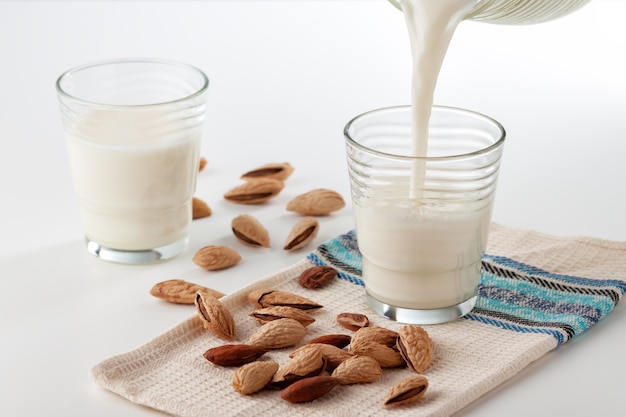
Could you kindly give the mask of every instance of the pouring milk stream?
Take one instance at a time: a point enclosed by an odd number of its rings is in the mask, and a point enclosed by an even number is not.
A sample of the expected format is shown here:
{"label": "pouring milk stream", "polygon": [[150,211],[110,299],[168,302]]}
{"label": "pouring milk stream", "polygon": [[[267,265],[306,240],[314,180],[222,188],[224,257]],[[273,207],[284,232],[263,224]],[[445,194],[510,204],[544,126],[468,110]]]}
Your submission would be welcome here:
{"label": "pouring milk stream", "polygon": [[[403,12],[408,30],[413,60],[412,91],[413,123],[413,148],[414,156],[426,156],[428,148],[428,123],[433,102],[433,98],[438,76],[450,42],[459,23],[466,19],[499,24],[524,24],[537,23],[558,18],[580,8],[591,0],[388,0]],[[416,199],[420,197],[425,168],[422,162],[416,160],[411,181],[411,197]]]}

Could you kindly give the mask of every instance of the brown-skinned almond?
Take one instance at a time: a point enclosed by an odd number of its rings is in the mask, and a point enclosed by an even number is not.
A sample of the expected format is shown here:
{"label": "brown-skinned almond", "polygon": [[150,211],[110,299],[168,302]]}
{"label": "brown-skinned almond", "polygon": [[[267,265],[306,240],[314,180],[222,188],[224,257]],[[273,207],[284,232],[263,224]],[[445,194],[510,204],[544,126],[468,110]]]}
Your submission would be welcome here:
{"label": "brown-skinned almond", "polygon": [[423,373],[431,364],[434,350],[432,341],[427,331],[420,326],[416,325],[406,325],[398,330],[397,347],[400,353],[406,362],[408,367],[415,372],[419,374]]}
{"label": "brown-skinned almond", "polygon": [[337,276],[337,270],[331,266],[323,265],[318,265],[308,268],[301,273],[298,278],[298,283],[302,286],[309,289],[316,289],[321,287],[325,285]]}
{"label": "brown-skinned almond", "polygon": [[231,222],[231,228],[233,233],[238,241],[248,246],[270,248],[270,236],[268,230],[253,216],[247,214],[243,214],[234,218]]}
{"label": "brown-skinned almond", "polygon": [[269,178],[260,178],[245,183],[232,189],[225,194],[224,193],[224,198],[228,201],[239,204],[244,204],[248,205],[255,204],[262,204],[275,197],[280,193],[284,186],[282,181]]}
{"label": "brown-skinned almond", "polygon": [[312,401],[321,397],[328,393],[340,383],[340,380],[331,376],[315,376],[302,379],[290,385],[281,392],[281,397],[282,399],[292,403],[299,403]]}
{"label": "brown-skinned almond", "polygon": [[232,384],[233,388],[241,394],[248,395],[261,391],[272,379],[279,367],[278,363],[273,361],[256,361],[244,365],[237,370],[233,375]]}
{"label": "brown-skinned almond", "polygon": [[204,328],[210,331],[219,337],[227,340],[231,340],[235,339],[235,323],[233,317],[228,309],[215,297],[208,291],[201,290],[197,293],[195,301],[196,311],[203,324]]}
{"label": "brown-skinned almond", "polygon": [[346,206],[342,196],[335,191],[328,189],[321,188],[312,190],[303,194],[298,195],[289,202],[286,207],[287,211],[292,211],[303,215],[312,216],[322,216],[327,215]]}
{"label": "brown-skinned almond", "polygon": [[346,313],[341,313],[336,316],[336,321],[343,327],[350,330],[357,331],[362,328],[369,326],[369,320],[367,316],[363,314],[359,313],[352,313],[344,312]]}
{"label": "brown-skinned almond", "polygon": [[351,340],[351,336],[343,334],[327,334],[325,335],[319,336],[315,338],[308,341],[307,344],[326,344],[330,345],[335,346],[341,349],[349,345]]}
{"label": "brown-skinned almond", "polygon": [[255,361],[266,353],[267,349],[256,346],[245,344],[229,344],[207,349],[203,355],[204,358],[213,363],[220,366],[240,366]]}
{"label": "brown-skinned almond", "polygon": [[289,163],[285,162],[283,163],[270,163],[256,168],[245,173],[241,177],[241,179],[246,180],[252,180],[262,178],[267,178],[279,180],[284,182],[293,173],[294,169]]}
{"label": "brown-skinned almond", "polygon": [[293,346],[302,340],[305,336],[307,332],[306,328],[296,320],[288,318],[282,318],[267,323],[259,328],[248,340],[248,344],[266,349],[278,349]]}
{"label": "brown-skinned almond", "polygon": [[151,295],[169,302],[181,304],[194,304],[196,295],[198,291],[203,290],[211,292],[216,298],[220,298],[225,295],[218,291],[183,280],[179,279],[173,279],[160,282],[156,284],[151,288],[150,293]]}
{"label": "brown-skinned almond", "polygon": [[398,336],[398,332],[379,326],[373,326],[371,327],[363,327],[355,332],[352,337],[352,344],[356,344],[362,341],[373,341],[395,349]]}
{"label": "brown-skinned almond", "polygon": [[203,171],[206,166],[208,162],[206,158],[204,157],[200,157],[199,160],[198,170],[199,172]]}
{"label": "brown-skinned almond", "polygon": [[340,379],[342,384],[366,383],[376,381],[382,374],[382,368],[378,362],[374,358],[367,356],[354,356],[347,359],[337,366],[337,368],[332,372],[332,376]]}
{"label": "brown-skinned almond", "polygon": [[314,318],[304,310],[293,307],[285,306],[273,306],[269,307],[256,309],[248,314],[257,320],[261,324],[265,324],[271,321],[283,318],[291,318],[297,321],[305,327],[315,322]]}
{"label": "brown-skinned almond", "polygon": [[369,356],[377,360],[381,367],[386,368],[399,367],[407,365],[400,353],[390,347],[384,345],[373,341],[360,341],[359,343],[350,343],[350,352],[355,355],[360,355]]}
{"label": "brown-skinned almond", "polygon": [[354,355],[353,354],[334,345],[321,343],[310,343],[302,346],[293,351],[288,357],[294,357],[301,354],[303,352],[312,349],[317,349],[321,350],[323,355],[327,361],[327,370],[332,371],[341,363]]}
{"label": "brown-skinned almond", "polygon": [[307,216],[298,221],[294,226],[285,241],[283,248],[285,250],[291,251],[300,249],[306,246],[317,236],[319,229],[319,222],[313,217]]}
{"label": "brown-skinned almond", "polygon": [[238,252],[226,246],[214,245],[209,246],[205,246],[197,251],[193,258],[193,262],[199,266],[210,271],[214,271],[231,267],[237,264],[242,259]]}
{"label": "brown-skinned almond", "polygon": [[194,220],[211,216],[212,212],[210,208],[206,202],[196,197],[192,197],[192,219]]}
{"label": "brown-skinned almond", "polygon": [[274,376],[271,383],[272,387],[282,389],[295,382],[301,379],[313,376],[320,375],[325,371],[327,362],[322,353],[320,348],[303,351],[291,358],[291,360],[278,370]]}
{"label": "brown-skinned almond", "polygon": [[323,306],[307,298],[291,292],[266,288],[254,290],[249,293],[247,297],[249,301],[257,307],[264,308],[275,306],[284,306],[296,308],[309,312],[321,309]]}
{"label": "brown-skinned almond", "polygon": [[386,396],[383,402],[384,406],[392,407],[411,404],[420,400],[426,392],[429,384],[427,378],[421,375],[406,378],[400,381],[393,386]]}

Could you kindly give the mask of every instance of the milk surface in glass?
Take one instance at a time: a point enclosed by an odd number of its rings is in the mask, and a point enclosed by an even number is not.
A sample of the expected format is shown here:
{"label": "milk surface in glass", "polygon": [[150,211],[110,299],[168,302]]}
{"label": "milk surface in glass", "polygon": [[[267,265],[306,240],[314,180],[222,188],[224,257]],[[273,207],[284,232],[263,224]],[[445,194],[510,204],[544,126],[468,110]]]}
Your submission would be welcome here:
{"label": "milk surface in glass", "polygon": [[66,134],[67,149],[73,174],[74,185],[80,201],[81,215],[87,238],[103,246],[123,250],[143,250],[167,245],[185,238],[191,221],[192,199],[195,188],[196,175],[193,169],[197,167],[201,136],[198,128],[188,129],[173,111],[143,108],[129,111],[92,110]]}

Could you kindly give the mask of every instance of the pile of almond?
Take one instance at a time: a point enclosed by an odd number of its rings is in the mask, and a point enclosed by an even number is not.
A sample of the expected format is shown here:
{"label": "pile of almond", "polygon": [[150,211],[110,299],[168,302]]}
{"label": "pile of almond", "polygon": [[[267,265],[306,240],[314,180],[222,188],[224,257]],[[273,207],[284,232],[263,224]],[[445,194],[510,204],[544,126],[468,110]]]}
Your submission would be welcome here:
{"label": "pile of almond", "polygon": [[261,325],[245,344],[228,344],[208,349],[203,355],[206,359],[219,366],[239,366],[233,375],[232,384],[236,391],[248,395],[266,389],[281,389],[281,398],[292,403],[309,402],[321,397],[339,385],[349,385],[373,382],[381,376],[384,368],[407,367],[417,375],[404,379],[391,389],[383,401],[384,406],[394,406],[416,402],[425,394],[429,381],[422,374],[432,362],[433,346],[428,334],[421,326],[407,325],[396,331],[377,326],[369,327],[369,321],[365,315],[358,313],[342,313],[337,316],[337,323],[345,328],[355,330],[352,335],[340,334],[328,334],[309,340],[289,354],[289,361],[281,366],[273,360],[258,360],[270,350],[293,347],[305,339],[308,326],[313,324],[315,320],[312,314],[323,306],[299,295],[272,289],[252,291],[247,298],[256,309],[250,313]]}
{"label": "pile of almond", "polygon": [[[232,385],[235,391],[248,395],[264,390],[281,390],[281,398],[292,403],[309,402],[321,397],[339,385],[352,385],[376,381],[382,375],[383,369],[405,367],[414,372],[414,376],[403,379],[390,389],[383,401],[384,406],[391,407],[417,402],[425,393],[428,387],[428,380],[423,374],[431,364],[433,353],[433,344],[427,332],[418,325],[407,325],[396,331],[378,326],[371,326],[368,317],[360,313],[347,312],[336,315],[336,323],[353,334],[331,333],[311,339],[302,344],[308,333],[307,327],[315,324],[315,312],[323,308],[321,304],[294,293],[269,288],[251,291],[247,297],[252,309],[248,315],[260,325],[245,343],[229,343],[208,349],[202,356],[216,366],[238,367],[233,374]],[[231,313],[219,300],[221,293],[179,280],[171,280],[155,285],[151,294],[169,301],[193,303],[204,327],[220,338],[231,342],[236,339],[236,324]],[[325,285],[337,272],[329,266],[314,266],[302,272],[297,280],[304,288],[315,288]],[[289,354],[289,360],[281,366],[277,361],[261,359],[265,354],[273,350],[295,348]]]}
{"label": "pile of almond", "polygon": [[[303,216],[292,228],[284,242],[283,249],[289,251],[300,249],[308,245],[317,236],[320,226],[316,216],[326,216],[344,207],[345,203],[341,195],[333,190],[322,188],[317,188],[296,196],[287,203],[286,210],[299,214]],[[233,188],[224,194],[224,199],[233,203],[247,205],[263,204],[275,197],[283,190],[286,180],[290,177],[294,170],[292,165],[286,162],[266,164],[242,174],[240,178],[244,183]],[[270,248],[270,236],[269,232],[258,219],[249,214],[243,214],[232,219],[231,226],[232,231],[238,242],[251,247]],[[200,248],[192,259],[197,265],[208,270],[215,270],[227,268],[236,265],[241,260],[241,256],[232,248],[221,245],[211,245]],[[210,216],[212,212],[208,204],[197,197],[193,197],[193,220]],[[206,165],[206,159],[201,158],[199,170],[203,170]]]}

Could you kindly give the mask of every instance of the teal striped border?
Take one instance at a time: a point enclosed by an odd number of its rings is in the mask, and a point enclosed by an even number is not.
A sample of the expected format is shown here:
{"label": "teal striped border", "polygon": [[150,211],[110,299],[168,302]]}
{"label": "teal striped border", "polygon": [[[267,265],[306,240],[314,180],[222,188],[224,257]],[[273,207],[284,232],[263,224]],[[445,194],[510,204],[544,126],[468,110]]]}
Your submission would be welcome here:
{"label": "teal striped border", "polygon": [[[478,290],[478,300],[476,306],[464,319],[476,321],[508,330],[523,333],[539,333],[553,336],[559,345],[582,333],[607,315],[621,299],[626,292],[626,282],[621,279],[592,279],[568,275],[556,274],[501,256],[484,255],[482,265],[481,283]],[[329,265],[338,269],[338,277],[358,285],[364,286],[361,276],[362,261],[354,230],[326,242],[309,254],[308,259],[316,265]]]}

